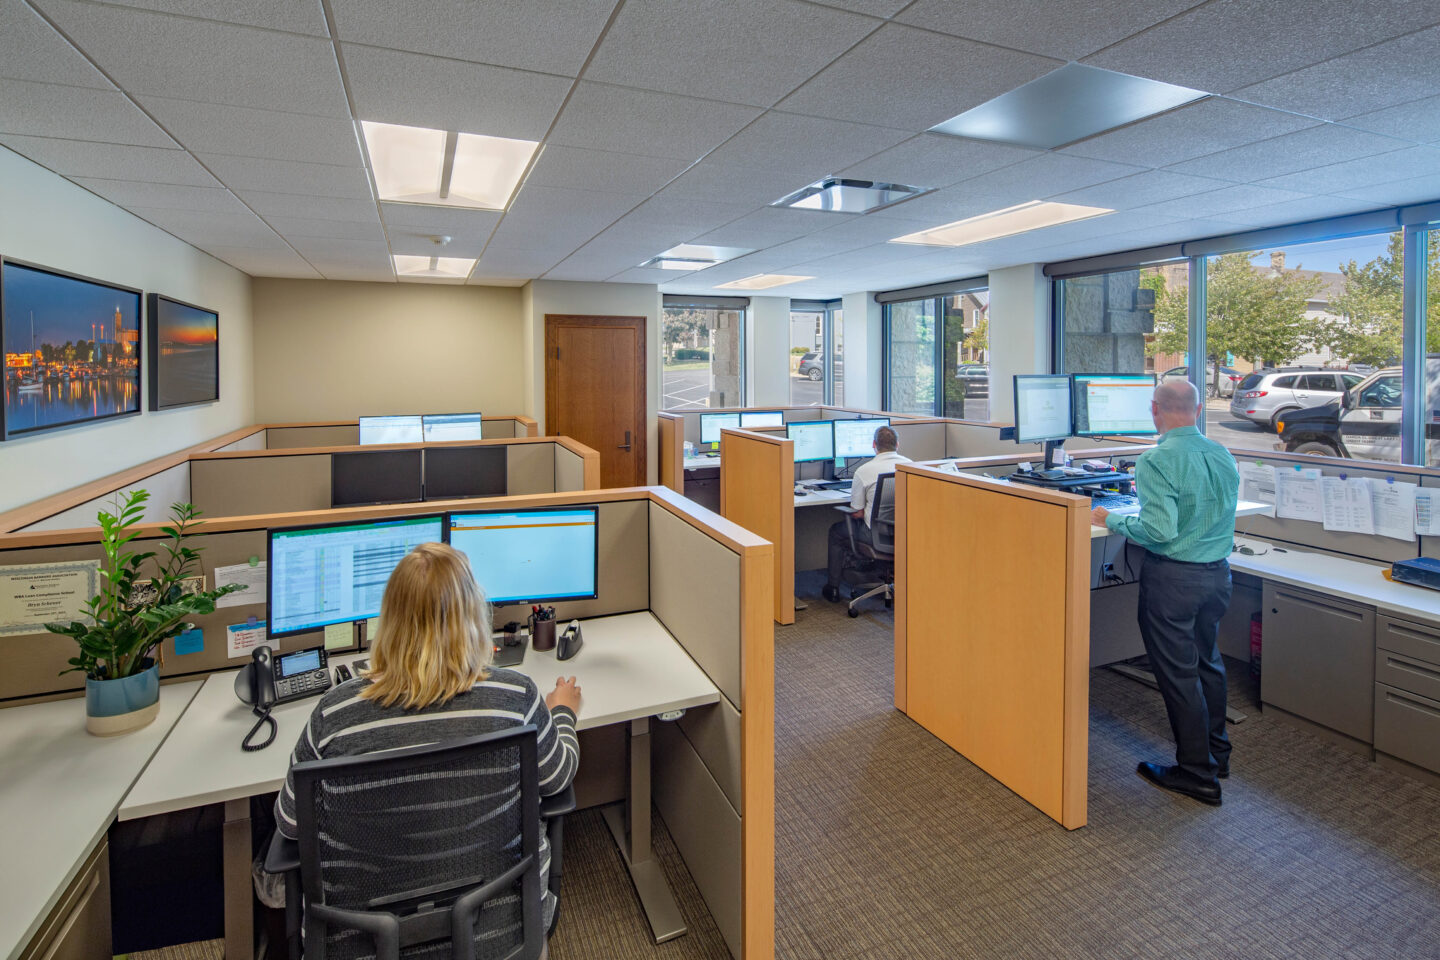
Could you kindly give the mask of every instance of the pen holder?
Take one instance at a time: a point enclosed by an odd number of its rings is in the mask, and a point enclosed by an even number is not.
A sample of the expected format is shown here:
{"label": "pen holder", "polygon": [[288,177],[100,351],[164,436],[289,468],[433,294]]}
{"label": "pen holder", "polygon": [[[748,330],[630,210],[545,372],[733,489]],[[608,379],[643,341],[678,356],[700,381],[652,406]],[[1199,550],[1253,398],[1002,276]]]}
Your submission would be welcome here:
{"label": "pen holder", "polygon": [[540,620],[532,615],[530,619],[530,629],[533,649],[537,651],[547,651],[553,649],[556,644],[556,621],[552,619]]}

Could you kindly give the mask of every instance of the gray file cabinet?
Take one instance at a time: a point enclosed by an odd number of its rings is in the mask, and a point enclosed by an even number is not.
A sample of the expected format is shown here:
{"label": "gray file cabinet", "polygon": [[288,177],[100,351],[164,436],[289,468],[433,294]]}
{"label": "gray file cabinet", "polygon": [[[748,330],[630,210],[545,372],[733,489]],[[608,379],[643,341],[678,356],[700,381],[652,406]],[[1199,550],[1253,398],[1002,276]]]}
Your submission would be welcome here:
{"label": "gray file cabinet", "polygon": [[1440,771],[1440,628],[1382,615],[1377,621],[1375,667],[1375,751],[1433,771]]}
{"label": "gray file cabinet", "polygon": [[1375,609],[1266,579],[1263,588],[1263,664],[1261,676],[1261,701],[1365,743],[1373,743],[1375,683]]}

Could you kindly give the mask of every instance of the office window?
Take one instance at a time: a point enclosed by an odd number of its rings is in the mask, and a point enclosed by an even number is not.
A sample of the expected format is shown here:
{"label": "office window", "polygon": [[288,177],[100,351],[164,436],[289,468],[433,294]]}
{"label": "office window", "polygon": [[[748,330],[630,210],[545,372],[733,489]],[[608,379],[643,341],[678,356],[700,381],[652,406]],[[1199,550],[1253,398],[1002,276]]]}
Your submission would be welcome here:
{"label": "office window", "polygon": [[662,327],[662,408],[669,410],[711,407],[735,407],[744,406],[742,356],[744,309],[734,307],[720,307],[667,302],[663,308]]}
{"label": "office window", "polygon": [[893,412],[934,415],[936,411],[936,330],[938,315],[936,298],[889,303],[885,309],[887,358],[886,383],[886,409]]}
{"label": "office window", "polygon": [[1440,466],[1440,226],[1433,225],[1428,229],[1420,230],[1413,234],[1413,240],[1421,245],[1419,260],[1427,263],[1423,277],[1416,277],[1418,298],[1425,304],[1421,315],[1424,319],[1426,352],[1423,380],[1424,395],[1419,400],[1418,407],[1424,427],[1424,453],[1418,459],[1427,466]]}
{"label": "office window", "polygon": [[792,308],[790,316],[789,359],[789,401],[791,405],[819,406],[824,402],[826,366],[825,336],[826,314],[824,308],[799,310]]}
{"label": "office window", "polygon": [[832,370],[831,381],[832,388],[830,402],[835,406],[844,406],[843,321],[843,309],[836,305],[829,310],[830,318],[831,340],[833,347],[831,356]]}
{"label": "office window", "polygon": [[[1058,312],[1063,319],[1059,373],[1164,373],[1184,365],[1188,261],[1173,262],[1063,279],[1056,284]],[[1175,322],[1174,310],[1178,304],[1179,339],[1158,334],[1162,318]]]}
{"label": "office window", "polygon": [[942,352],[944,395],[943,416],[974,420],[990,420],[990,378],[988,316],[989,294],[988,289],[971,291],[942,298],[944,347]]}

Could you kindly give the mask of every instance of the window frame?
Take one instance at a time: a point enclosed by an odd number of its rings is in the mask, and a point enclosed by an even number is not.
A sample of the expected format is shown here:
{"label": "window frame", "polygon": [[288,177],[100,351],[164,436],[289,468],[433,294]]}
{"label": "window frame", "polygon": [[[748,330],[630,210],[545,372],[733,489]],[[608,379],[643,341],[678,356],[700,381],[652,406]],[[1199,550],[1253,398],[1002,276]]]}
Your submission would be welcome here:
{"label": "window frame", "polygon": [[[892,297],[882,300],[881,387],[882,409],[892,410],[891,385],[892,336],[891,309],[895,305],[929,302],[934,313],[935,325],[932,361],[934,373],[933,398],[929,416],[940,418],[945,416],[944,407],[946,323],[944,301],[949,297],[982,292],[989,294],[990,288],[988,274],[944,285],[943,292],[927,287],[923,295],[905,299],[896,299]],[[988,318],[989,302],[987,298],[986,314]]]}

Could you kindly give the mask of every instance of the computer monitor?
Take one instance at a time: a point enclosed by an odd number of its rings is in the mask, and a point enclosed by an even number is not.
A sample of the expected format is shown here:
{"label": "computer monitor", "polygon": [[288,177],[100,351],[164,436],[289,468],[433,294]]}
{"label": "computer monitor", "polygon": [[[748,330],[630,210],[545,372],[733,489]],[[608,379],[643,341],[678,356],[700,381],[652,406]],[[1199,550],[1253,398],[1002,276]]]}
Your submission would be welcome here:
{"label": "computer monitor", "polygon": [[783,411],[743,411],[740,416],[740,428],[747,429],[762,427],[770,428],[777,427],[783,427],[785,424]]}
{"label": "computer monitor", "polygon": [[797,421],[786,424],[787,437],[793,441],[795,463],[821,461],[834,459],[834,437],[832,421]]}
{"label": "computer monitor", "polygon": [[269,531],[267,573],[267,637],[274,639],[319,630],[328,625],[369,619],[378,615],[387,580],[400,559],[419,543],[443,542],[443,518],[437,515],[399,519],[278,529]]}
{"label": "computer monitor", "polygon": [[331,455],[331,507],[341,507],[373,504],[418,502],[423,499],[422,464],[422,449],[416,449],[335,453]]}
{"label": "computer monitor", "polygon": [[502,496],[508,493],[507,473],[508,469],[507,447],[503,445],[433,447],[424,449],[424,500],[431,500]]}
{"label": "computer monitor", "polygon": [[1156,431],[1150,408],[1156,385],[1154,374],[1073,374],[1072,401],[1074,416],[1074,435],[1089,437],[1107,435],[1153,435]]}
{"label": "computer monitor", "polygon": [[418,415],[359,417],[359,441],[361,445],[380,444],[419,443],[424,441],[422,417]]}
{"label": "computer monitor", "polygon": [[720,431],[727,428],[736,429],[740,427],[740,413],[700,413],[700,444],[718,444],[720,440]]}
{"label": "computer monitor", "polygon": [[865,419],[833,420],[834,458],[839,459],[870,457],[874,455],[874,434],[878,428],[890,424],[889,418],[863,418]]}
{"label": "computer monitor", "polygon": [[451,545],[468,557],[474,576],[491,604],[535,603],[596,598],[598,594],[598,507],[589,506],[455,513],[447,515],[447,536]]}
{"label": "computer monitor", "polygon": [[1071,379],[1069,375],[1014,375],[1015,439],[1018,443],[1064,440],[1072,435],[1072,406]]}
{"label": "computer monitor", "polygon": [[443,414],[427,414],[422,417],[424,442],[432,442],[476,440],[482,439],[482,415],[478,412],[473,413]]}

